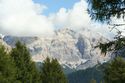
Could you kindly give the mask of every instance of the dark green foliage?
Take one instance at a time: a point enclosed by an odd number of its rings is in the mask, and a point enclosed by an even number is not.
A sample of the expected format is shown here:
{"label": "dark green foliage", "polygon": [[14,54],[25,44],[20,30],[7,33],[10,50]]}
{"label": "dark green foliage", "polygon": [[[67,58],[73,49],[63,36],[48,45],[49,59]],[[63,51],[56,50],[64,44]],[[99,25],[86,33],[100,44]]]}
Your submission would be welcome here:
{"label": "dark green foliage", "polygon": [[[115,17],[119,19],[119,18],[123,18],[124,21],[125,11],[125,0],[88,0],[89,5],[88,10],[91,18],[98,21],[103,22],[109,22],[113,16],[114,17]],[[107,67],[106,67],[104,72],[105,76],[104,74],[104,79],[106,83],[125,83],[125,60],[119,57],[116,57],[113,61],[109,63]],[[104,44],[100,43],[100,45],[96,47],[99,47],[101,49],[102,53],[107,53],[107,51],[112,51],[116,55],[121,56],[125,56],[125,36],[124,38],[121,34],[122,32],[118,30],[118,36],[116,36],[116,40],[112,41],[109,42]],[[125,24],[115,24],[114,23],[113,28],[124,25]]]}
{"label": "dark green foliage", "polygon": [[0,83],[67,83],[67,80],[62,70],[62,68],[59,64],[57,60],[55,59],[50,60],[48,57],[43,64],[42,68],[41,77],[40,74],[36,68],[35,63],[31,61],[30,53],[29,52],[25,45],[20,43],[21,42],[17,42],[16,45],[16,47],[12,49],[11,53],[9,54],[6,53],[4,47],[2,46],[0,46]]}
{"label": "dark green foliage", "polygon": [[[124,20],[125,10],[125,0],[87,0],[89,4],[88,8],[88,12],[89,12],[91,18],[95,20],[103,22],[107,21],[109,22],[112,17],[121,18],[122,16]],[[121,32],[121,30],[120,32],[117,28],[116,30],[118,30],[118,35],[114,38],[117,40],[111,41],[110,42],[103,44],[101,42],[99,46],[97,46],[101,49],[102,53],[105,53],[106,55],[107,51],[114,51],[112,52],[116,53],[120,50],[123,49],[124,45],[125,47],[125,39],[123,36],[122,38]],[[113,28],[125,25],[125,24],[115,24],[114,23]]]}
{"label": "dark green foliage", "polygon": [[40,81],[40,77],[39,73],[36,68],[35,63],[31,61],[30,54],[25,45],[20,43],[21,42],[17,42],[16,45],[16,47],[12,49],[11,56],[13,59],[15,63],[17,70],[17,72],[16,79],[22,82],[23,83],[39,83]]}
{"label": "dark green foliage", "polygon": [[114,43],[115,42],[110,42],[108,43],[104,43],[106,44],[101,43],[97,46],[94,48],[98,48],[99,47],[101,51],[102,54],[103,52],[106,56],[107,51],[112,51],[112,49],[111,48]]}
{"label": "dark green foliage", "polygon": [[107,21],[109,22],[111,18],[111,17],[115,17],[119,18],[123,17],[124,19],[125,11],[125,0],[87,0],[89,4],[88,10],[91,18],[102,22]]}
{"label": "dark green foliage", "polygon": [[123,58],[119,57],[116,58],[106,66],[104,73],[106,73],[104,75],[104,79],[106,83],[125,83],[125,60]]}
{"label": "dark green foliage", "polygon": [[42,77],[41,75],[42,79],[42,82],[45,83],[67,83],[67,80],[64,74],[60,65],[56,59],[49,60],[51,59],[47,58],[44,62],[43,64],[42,71]]}
{"label": "dark green foliage", "polygon": [[125,49],[124,51],[125,47],[125,38],[117,38],[116,40],[108,42],[109,43],[103,43],[105,44],[101,43],[100,44],[96,46],[96,48],[99,47],[102,53],[106,54],[108,52],[112,51],[112,52],[116,54],[114,55],[119,55],[120,54],[122,56],[124,56]]}
{"label": "dark green foliage", "polygon": [[4,46],[0,45],[0,83],[18,83],[15,78],[16,76],[16,68],[9,54],[7,54],[7,52],[5,50]]}
{"label": "dark green foliage", "polygon": [[68,75],[68,77],[69,83],[91,83],[92,79],[96,80],[97,83],[100,83],[103,79],[103,69],[105,65],[106,67],[106,64],[102,64],[104,65],[97,66],[90,68],[89,68],[85,70],[80,70],[72,73]]}

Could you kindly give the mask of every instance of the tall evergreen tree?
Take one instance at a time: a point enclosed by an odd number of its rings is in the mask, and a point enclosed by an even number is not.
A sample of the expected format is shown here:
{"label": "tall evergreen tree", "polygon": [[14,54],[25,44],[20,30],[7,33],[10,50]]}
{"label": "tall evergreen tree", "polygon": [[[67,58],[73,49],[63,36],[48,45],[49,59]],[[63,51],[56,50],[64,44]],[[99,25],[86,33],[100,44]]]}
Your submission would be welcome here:
{"label": "tall evergreen tree", "polygon": [[[98,21],[102,22],[106,22],[110,23],[112,17],[116,17],[117,19],[122,18],[124,21],[125,11],[125,0],[88,0],[89,5],[88,10],[91,18]],[[105,73],[105,77],[104,78],[106,83],[124,83],[125,81],[125,60],[122,58],[116,57],[118,58],[116,58],[110,63],[109,64],[106,68],[104,72]],[[121,35],[121,31],[118,30],[118,35],[116,35],[115,40],[104,44],[100,43],[100,45],[96,47],[98,47],[102,49],[100,50],[104,53],[106,53],[108,51],[113,51],[113,53],[117,54],[115,55],[120,55],[125,56],[125,37]],[[113,24],[113,28],[116,27],[125,25],[125,24]]]}
{"label": "tall evergreen tree", "polygon": [[47,58],[46,59],[43,64],[42,71],[42,77],[41,75],[42,79],[42,82],[45,83],[68,83],[66,78],[64,74],[60,65],[56,59],[49,60],[51,59]]}
{"label": "tall evergreen tree", "polygon": [[107,65],[104,71],[104,79],[105,83],[124,83],[125,81],[125,60],[123,58],[119,57],[116,58]]}
{"label": "tall evergreen tree", "polygon": [[[121,17],[124,21],[125,11],[125,0],[87,0],[89,4],[88,9],[88,13],[89,13],[91,18],[97,21],[103,22],[107,22],[109,23],[111,22],[111,18],[115,17],[115,18],[119,19],[120,18],[121,20]],[[105,53],[105,55],[107,51],[114,51],[112,52],[119,55],[119,52],[121,54],[120,55],[124,53],[121,53],[121,52],[125,52],[125,51],[123,51],[125,47],[125,35],[124,37],[121,33],[123,32],[119,31],[121,30],[115,29],[118,30],[118,34],[115,36],[115,40],[114,41],[110,41],[107,43],[103,43],[105,44],[100,43],[97,47],[99,47],[101,49],[102,53]],[[112,29],[115,28],[119,28],[117,27],[121,26],[125,25],[125,24],[117,23],[119,24],[112,24]],[[125,55],[121,55],[123,56]]]}
{"label": "tall evergreen tree", "polygon": [[[111,22],[111,18],[114,17],[118,19],[121,18],[124,20],[125,12],[125,0],[87,0],[89,4],[88,9],[88,13],[89,13],[91,18],[97,21],[103,22],[107,22],[109,23]],[[125,47],[125,37],[122,35],[121,34],[122,32],[117,29],[115,30],[118,30],[118,34],[115,36],[115,40],[114,41],[110,41],[107,43],[103,43],[105,44],[100,43],[97,47],[99,47],[101,49],[102,53],[105,53],[105,55],[107,51],[111,51],[117,55],[119,55],[119,52],[121,56],[122,52],[125,52],[125,51],[123,51]],[[112,24],[112,29],[117,27],[125,25],[125,24],[118,23],[120,24]],[[124,56],[123,54],[122,56]]]}
{"label": "tall evergreen tree", "polygon": [[5,50],[4,46],[0,45],[0,83],[18,83],[15,78],[16,78],[16,68],[10,56]]}
{"label": "tall evergreen tree", "polygon": [[25,45],[20,43],[21,42],[17,42],[16,45],[16,47],[12,49],[11,55],[16,65],[17,69],[17,80],[19,80],[23,83],[39,83],[40,81],[40,75],[36,68],[35,63],[32,61],[31,60],[30,54],[28,50]]}

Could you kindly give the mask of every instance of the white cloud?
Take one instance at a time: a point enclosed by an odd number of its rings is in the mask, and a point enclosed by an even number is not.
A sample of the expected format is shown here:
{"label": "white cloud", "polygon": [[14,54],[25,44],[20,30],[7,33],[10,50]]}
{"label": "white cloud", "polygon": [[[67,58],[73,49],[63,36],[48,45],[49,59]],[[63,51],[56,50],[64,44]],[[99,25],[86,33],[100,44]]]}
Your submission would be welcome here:
{"label": "white cloud", "polygon": [[75,29],[86,27],[87,27],[90,22],[90,19],[88,14],[87,13],[87,9],[86,11],[87,7],[87,3],[83,0],[82,0],[79,2],[75,3],[72,9],[69,9],[61,8],[58,13],[52,14],[51,13],[50,18],[54,24],[58,27],[69,27]]}
{"label": "white cloud", "polygon": [[87,12],[87,7],[88,5],[85,0],[82,0],[74,4],[73,8],[71,9],[69,9],[61,8],[58,13],[52,14],[50,14],[50,21],[51,19],[53,23],[56,27],[60,27],[64,28],[65,27],[70,28],[76,30],[86,29],[90,29],[94,31],[94,32],[98,32],[107,37],[108,35],[108,37],[112,37],[113,33],[109,32],[109,29],[107,25],[103,25],[98,23],[93,22],[90,18],[88,13]]}
{"label": "white cloud", "polygon": [[[59,11],[53,14],[50,14],[48,17],[42,14],[47,7],[44,5],[37,4],[35,3],[31,0],[0,0],[0,33],[11,35],[26,36],[32,36],[37,35],[37,36],[53,34],[54,32],[55,27],[58,28],[70,28],[76,30],[82,29],[89,28],[95,31],[101,32],[102,34],[106,34],[107,36],[108,29],[106,28],[101,28],[104,27],[104,26],[96,24],[93,22],[91,20],[88,14],[87,13],[87,2],[86,4],[85,0],[82,0],[73,4],[75,5],[70,9],[62,8],[61,7]],[[109,33],[108,34],[109,36]]]}
{"label": "white cloud", "polygon": [[0,33],[11,35],[26,36],[38,35],[53,34],[54,27],[53,26],[52,22],[50,21],[49,20],[46,16],[42,15],[43,10],[47,8],[46,6],[34,3],[32,0],[0,0]]}

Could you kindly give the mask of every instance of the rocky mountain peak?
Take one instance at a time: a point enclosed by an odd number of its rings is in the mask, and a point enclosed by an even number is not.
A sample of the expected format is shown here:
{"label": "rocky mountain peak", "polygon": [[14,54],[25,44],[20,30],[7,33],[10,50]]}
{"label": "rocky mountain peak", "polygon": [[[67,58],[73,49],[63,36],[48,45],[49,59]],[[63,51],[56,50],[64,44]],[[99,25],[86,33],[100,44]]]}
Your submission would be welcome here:
{"label": "rocky mountain peak", "polygon": [[107,41],[107,39],[97,33],[91,31],[85,30],[75,31],[67,28],[63,28],[65,29],[62,29],[55,31],[56,35],[50,38],[42,37],[21,37],[5,36],[3,39],[8,45],[13,46],[17,40],[21,41],[21,42],[26,44],[32,56],[32,59],[37,62],[43,62],[47,56],[52,57],[50,58],[55,58],[64,66],[66,66],[72,69],[74,69],[74,68],[78,70],[81,69],[85,69],[89,67],[91,67],[97,64],[99,63],[97,62],[104,63],[102,62],[107,61],[111,58],[108,56],[101,56],[99,49],[94,49],[93,46],[96,45],[97,45],[98,41]]}

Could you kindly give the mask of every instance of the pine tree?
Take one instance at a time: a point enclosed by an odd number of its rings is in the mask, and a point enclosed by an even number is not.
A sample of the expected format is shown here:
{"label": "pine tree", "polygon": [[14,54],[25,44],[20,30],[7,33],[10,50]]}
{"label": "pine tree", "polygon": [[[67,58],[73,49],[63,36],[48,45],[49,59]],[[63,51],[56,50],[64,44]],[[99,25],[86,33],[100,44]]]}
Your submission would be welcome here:
{"label": "pine tree", "polygon": [[16,78],[16,69],[15,65],[12,60],[10,56],[6,51],[4,47],[5,46],[0,45],[0,83],[18,83],[15,78]]}
{"label": "pine tree", "polygon": [[109,22],[110,21],[112,17],[123,18],[124,20],[125,10],[125,0],[87,0],[89,4],[88,10],[91,18],[95,20],[97,20],[102,22],[107,21]]}
{"label": "pine tree", "polygon": [[17,42],[16,45],[16,47],[12,49],[11,55],[14,61],[17,68],[17,75],[16,76],[17,80],[19,80],[23,83],[39,83],[40,81],[40,75],[36,68],[35,63],[32,61],[31,60],[30,54],[28,50],[25,45],[20,43],[21,42]]}
{"label": "pine tree", "polygon": [[[115,18],[119,19],[119,18],[124,20],[125,12],[125,0],[88,0],[89,5],[88,10],[91,18],[97,21],[110,23],[111,22],[111,18],[115,17]],[[108,64],[104,72],[105,76],[104,77],[104,81],[107,83],[124,83],[125,81],[125,60],[123,58],[117,57],[115,59]],[[125,56],[125,49],[124,51],[125,47],[125,37],[122,35],[121,34],[122,32],[117,29],[118,30],[118,34],[116,36],[114,41],[109,41],[109,42],[104,44],[100,43],[100,45],[96,47],[102,48],[101,49],[102,53],[106,53],[107,51],[111,51],[116,54],[114,55],[120,56],[118,55]],[[114,26],[111,28],[115,29],[113,28],[119,28],[117,27],[121,26],[125,25],[125,24],[118,23],[120,24],[115,24],[111,25]]]}
{"label": "pine tree", "polygon": [[66,78],[62,70],[62,68],[56,59],[49,60],[51,59],[47,58],[46,59],[43,64],[42,71],[42,77],[41,75],[42,79],[42,82],[45,83],[68,83]]}
{"label": "pine tree", "polygon": [[125,60],[124,59],[120,57],[117,57],[107,65],[104,71],[104,79],[105,83],[124,83],[125,81]]}
{"label": "pine tree", "polygon": [[[112,20],[111,18],[115,17],[115,18],[119,19],[119,18],[124,20],[125,18],[124,19],[125,13],[125,0],[87,0],[89,5],[88,6],[88,12],[91,18],[92,19],[97,21],[110,23]],[[125,46],[125,36],[122,35],[122,31],[119,30],[118,27],[125,25],[125,24],[120,23],[116,24],[110,24],[113,30],[115,28],[118,32],[116,33],[119,33],[115,36],[114,40],[115,39],[114,41],[110,41],[107,43],[103,43],[105,44],[100,43],[97,47],[99,47],[101,49],[102,53],[106,53],[105,54],[109,51],[113,51],[113,53],[115,53],[117,55],[125,56],[125,55],[120,55],[124,53],[121,53],[121,51],[122,50],[124,50]],[[125,52],[125,51],[122,51],[123,52]]]}

